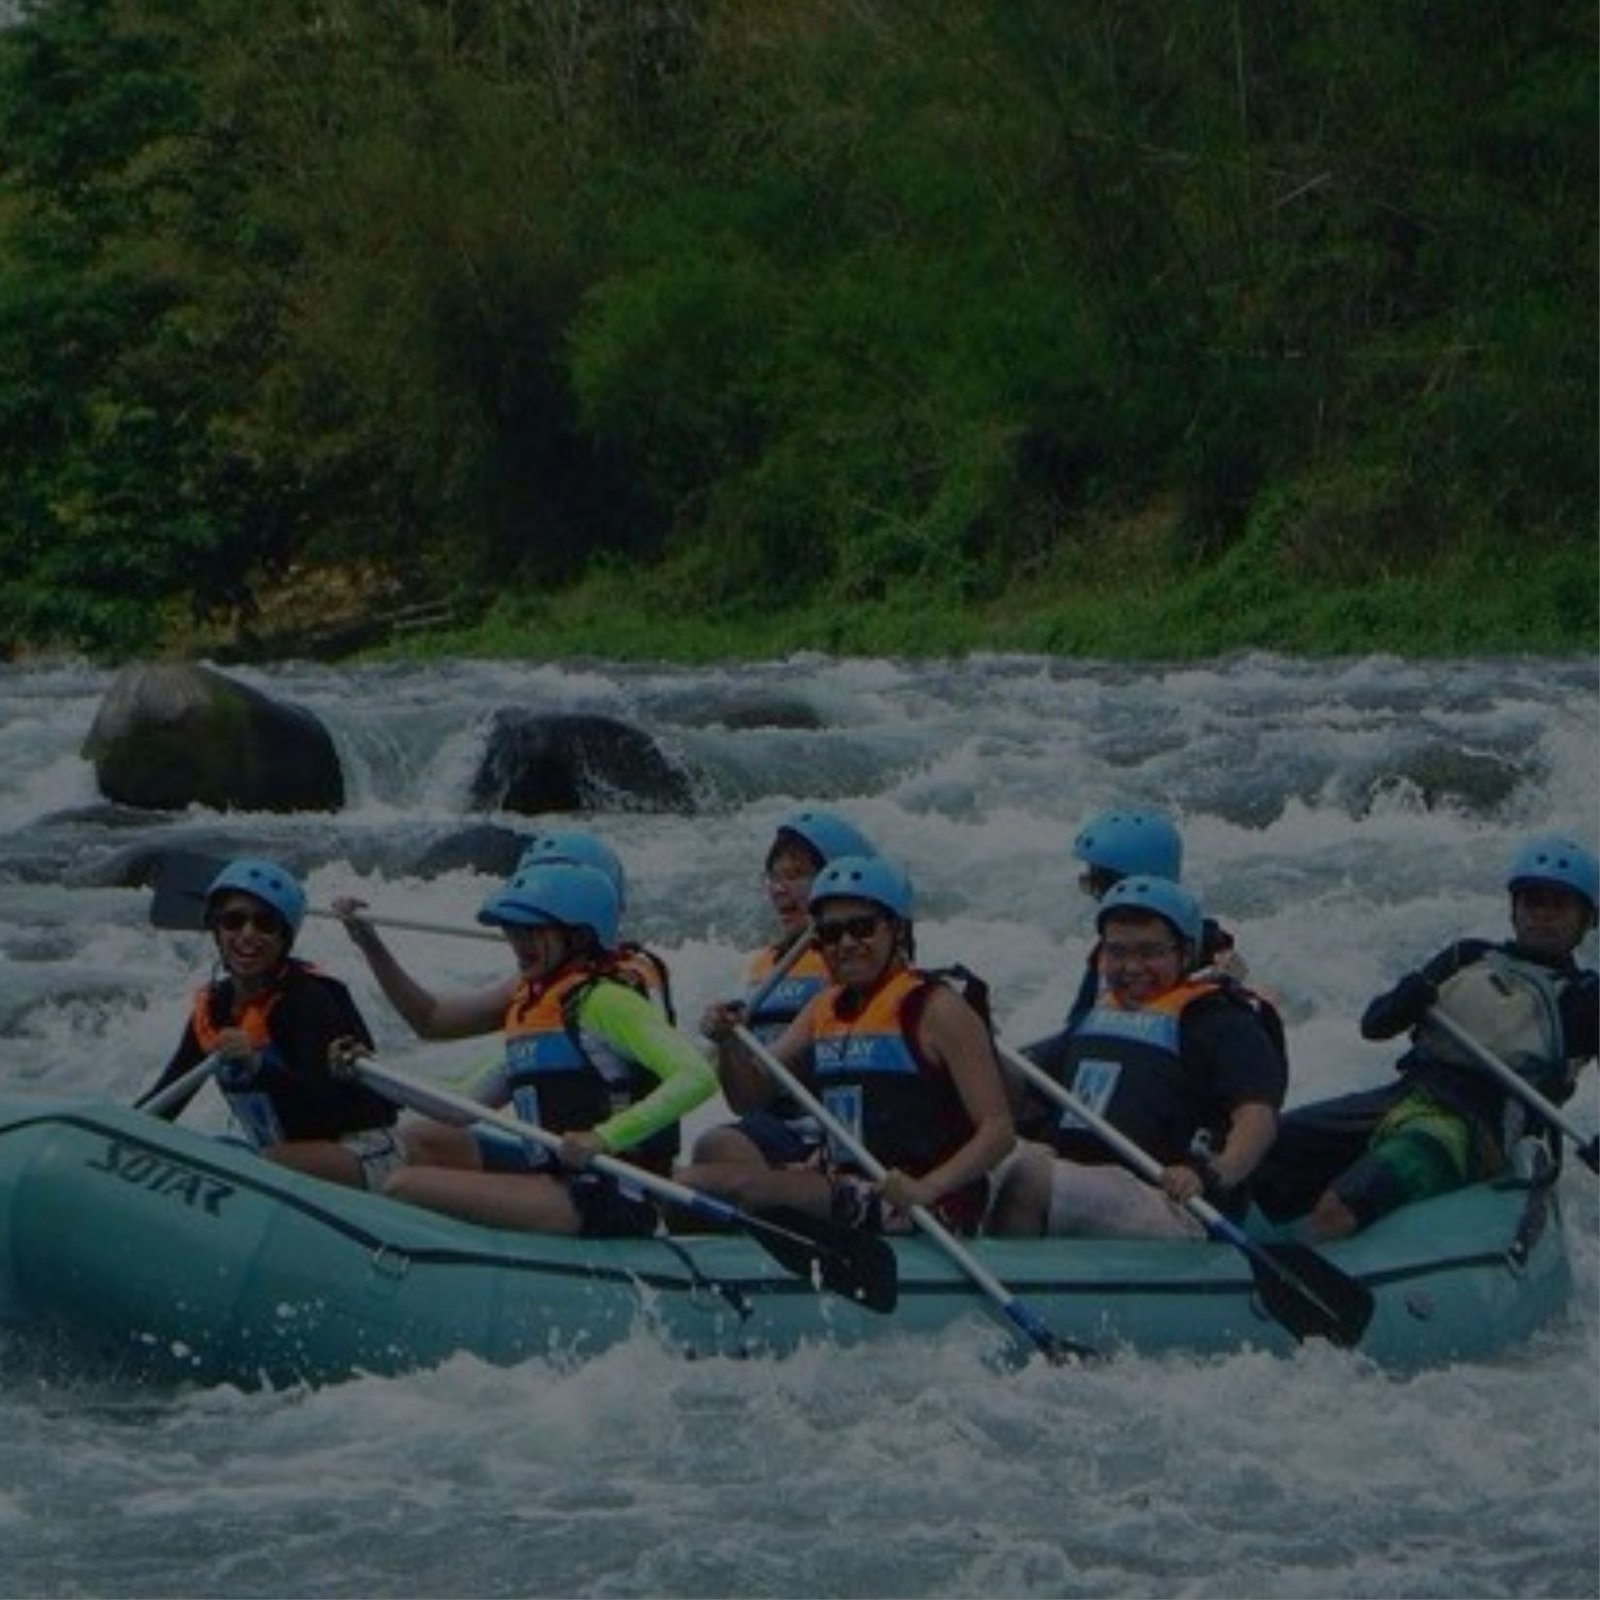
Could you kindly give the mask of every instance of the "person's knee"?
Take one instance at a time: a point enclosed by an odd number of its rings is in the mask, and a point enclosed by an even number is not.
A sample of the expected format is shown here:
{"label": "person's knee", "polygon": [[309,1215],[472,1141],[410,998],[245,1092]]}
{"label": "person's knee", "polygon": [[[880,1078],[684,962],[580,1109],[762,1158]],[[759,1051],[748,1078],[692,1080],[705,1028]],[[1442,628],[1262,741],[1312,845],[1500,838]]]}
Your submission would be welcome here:
{"label": "person's knee", "polygon": [[1310,1219],[1312,1230],[1342,1228],[1343,1232],[1321,1231],[1321,1238],[1339,1238],[1364,1229],[1402,1207],[1448,1192],[1464,1181],[1446,1145],[1419,1130],[1408,1130],[1377,1139],[1367,1154],[1339,1175],[1319,1199]]}
{"label": "person's knee", "polygon": [[464,1129],[431,1122],[419,1121],[405,1125],[398,1140],[406,1166],[428,1167],[471,1168],[481,1165],[478,1146],[472,1134]]}
{"label": "person's knee", "polygon": [[437,1159],[453,1141],[448,1137],[456,1131],[425,1123],[408,1128],[406,1134],[406,1146],[409,1161],[420,1164],[429,1164]]}
{"label": "person's knee", "polygon": [[1362,1224],[1355,1214],[1336,1191],[1329,1189],[1320,1196],[1308,1216],[1307,1225],[1312,1235],[1319,1240],[1330,1240],[1348,1237],[1358,1231]]}
{"label": "person's knee", "polygon": [[709,1129],[697,1138],[691,1149],[691,1163],[737,1163],[764,1162],[763,1155],[749,1138],[732,1125],[723,1125]]}
{"label": "person's knee", "polygon": [[419,1194],[426,1181],[415,1169],[407,1166],[395,1169],[380,1180],[380,1192],[389,1198],[408,1203],[419,1203]]}
{"label": "person's knee", "polygon": [[308,1176],[349,1187],[363,1187],[363,1170],[357,1157],[333,1142],[308,1141],[303,1143],[281,1143],[262,1151],[263,1157],[273,1163]]}
{"label": "person's knee", "polygon": [[989,1221],[989,1232],[1000,1235],[1038,1236],[1043,1233],[1048,1212],[1051,1182],[1051,1159],[1048,1151],[1035,1146],[1019,1146],[1003,1167]]}
{"label": "person's knee", "polygon": [[676,1181],[684,1186],[725,1199],[732,1199],[740,1189],[739,1179],[741,1166],[748,1164],[696,1160],[689,1165],[678,1168],[674,1175]]}

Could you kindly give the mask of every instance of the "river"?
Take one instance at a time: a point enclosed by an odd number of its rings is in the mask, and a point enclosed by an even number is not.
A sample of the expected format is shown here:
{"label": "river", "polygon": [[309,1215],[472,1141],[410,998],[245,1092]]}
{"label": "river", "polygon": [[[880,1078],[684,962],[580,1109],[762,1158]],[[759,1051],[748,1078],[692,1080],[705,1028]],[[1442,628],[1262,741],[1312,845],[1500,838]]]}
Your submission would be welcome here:
{"label": "river", "polygon": [[[584,1366],[495,1369],[465,1358],[415,1375],[286,1392],[138,1391],[94,1371],[60,1369],[0,1332],[0,1596],[1593,1596],[1600,1592],[1600,1210],[1593,1176],[1571,1161],[1561,1179],[1577,1278],[1571,1312],[1504,1357],[1397,1378],[1337,1349],[996,1370],[1001,1328],[982,1309],[944,1340],[760,1361],[683,1362],[642,1335]],[[477,663],[229,669],[326,721],[345,767],[349,804],[336,816],[108,815],[79,749],[110,676],[82,663],[0,667],[0,1084],[130,1099],[166,1059],[208,955],[196,935],[151,928],[148,890],[103,882],[103,866],[137,842],[227,844],[304,863],[313,904],[361,892],[381,914],[467,926],[490,881],[470,871],[408,876],[406,844],[461,827],[486,719],[499,706],[607,713],[646,728],[690,778],[696,809],[668,815],[606,809],[589,820],[616,846],[630,876],[629,930],[668,957],[684,1014],[731,989],[739,952],[765,933],[759,866],[777,818],[802,801],[836,806],[908,867],[918,884],[920,957],[981,970],[1009,1038],[1034,1038],[1063,1013],[1090,930],[1068,848],[1079,819],[1108,802],[1165,804],[1182,816],[1188,881],[1229,928],[1288,1021],[1296,1101],[1384,1080],[1394,1051],[1360,1042],[1355,1022],[1369,996],[1455,936],[1507,932],[1504,866],[1517,840],[1536,829],[1597,835],[1600,704],[1594,660],[1328,661],[1247,655],[1195,665],[1134,667],[1006,655],[920,665],[807,656],[752,667]],[[410,1070],[447,1073],[483,1056],[483,1044],[421,1051],[383,1002],[336,925],[310,921],[302,950],[350,981],[387,1055]],[[424,933],[394,936],[402,957],[434,985],[481,983],[504,969],[492,945]],[[1568,1110],[1588,1128],[1599,1104],[1592,1071]]]}

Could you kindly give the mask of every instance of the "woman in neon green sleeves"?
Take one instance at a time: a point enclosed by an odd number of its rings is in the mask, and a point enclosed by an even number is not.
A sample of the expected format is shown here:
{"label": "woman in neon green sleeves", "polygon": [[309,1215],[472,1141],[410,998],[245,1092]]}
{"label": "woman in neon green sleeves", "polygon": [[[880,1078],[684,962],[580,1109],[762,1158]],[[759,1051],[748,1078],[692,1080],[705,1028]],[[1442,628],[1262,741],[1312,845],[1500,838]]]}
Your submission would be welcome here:
{"label": "woman in neon green sleeves", "polygon": [[[502,986],[456,995],[432,996],[406,975],[377,971],[384,990],[423,1038],[461,1038],[504,1030],[504,1059],[478,1086],[477,1098],[494,1109],[510,1105],[520,1118],[563,1136],[557,1156],[491,1127],[464,1129],[426,1123],[402,1132],[410,1149],[408,1164],[390,1176],[384,1191],[395,1198],[491,1225],[588,1236],[647,1236],[658,1225],[656,1207],[641,1191],[588,1169],[595,1153],[613,1154],[651,1172],[668,1176],[679,1145],[679,1120],[716,1091],[716,1077],[695,1042],[672,1027],[616,957],[620,905],[613,882],[594,866],[552,861],[521,869],[483,904],[478,921],[501,929],[516,957],[520,976],[507,1007]],[[358,944],[369,925],[353,914],[346,923]]]}

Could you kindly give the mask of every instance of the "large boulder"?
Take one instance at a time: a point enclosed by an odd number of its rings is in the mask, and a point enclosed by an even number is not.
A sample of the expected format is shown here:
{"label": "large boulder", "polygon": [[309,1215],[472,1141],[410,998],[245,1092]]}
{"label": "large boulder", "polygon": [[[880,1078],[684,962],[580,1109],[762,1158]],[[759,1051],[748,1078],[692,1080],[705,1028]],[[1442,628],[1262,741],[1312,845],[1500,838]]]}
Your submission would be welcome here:
{"label": "large boulder", "polygon": [[493,714],[484,754],[473,782],[471,800],[477,810],[503,809],[530,815],[608,809],[643,811],[688,811],[694,809],[688,778],[668,761],[647,733],[620,721],[600,715],[532,712],[504,707]]}
{"label": "large boulder", "polygon": [[446,873],[467,870],[500,878],[510,877],[532,839],[532,833],[522,833],[490,823],[475,823],[443,833],[418,850],[407,854],[404,861],[404,871],[427,881]]}
{"label": "large boulder", "polygon": [[196,803],[221,810],[328,811],[342,808],[345,798],[343,775],[333,743],[324,725],[309,711],[280,701],[198,664],[147,664],[124,667],[108,688],[83,746],[83,754],[94,763],[100,792],[110,800],[144,808],[177,809]]}

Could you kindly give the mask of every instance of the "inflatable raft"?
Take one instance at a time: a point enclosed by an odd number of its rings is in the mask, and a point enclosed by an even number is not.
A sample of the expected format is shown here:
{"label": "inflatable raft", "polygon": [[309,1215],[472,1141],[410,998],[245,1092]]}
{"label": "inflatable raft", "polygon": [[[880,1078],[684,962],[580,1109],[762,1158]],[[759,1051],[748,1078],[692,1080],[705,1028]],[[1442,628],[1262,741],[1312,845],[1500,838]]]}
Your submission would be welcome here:
{"label": "inflatable raft", "polygon": [[[685,1355],[780,1355],[810,1341],[836,1344],[930,1335],[994,1309],[946,1254],[921,1236],[893,1240],[898,1282],[893,1310],[871,1310],[790,1270],[744,1232],[597,1241],[487,1229],[318,1181],[268,1163],[241,1146],[116,1105],[0,1095],[0,1319],[109,1357],[142,1378],[257,1387],[328,1383],[360,1374],[398,1374],[468,1352],[490,1363],[582,1359],[646,1329]],[[1373,1314],[1352,1354],[1398,1371],[1493,1354],[1517,1344],[1562,1310],[1572,1285],[1554,1169],[1533,1146],[1516,1175],[1405,1209],[1322,1254],[1373,1292]],[[1262,1303],[1246,1255],[1215,1241],[969,1240],[971,1253],[1065,1341],[1113,1358],[1122,1353],[1214,1355],[1249,1348],[1288,1353],[1296,1341]]]}

